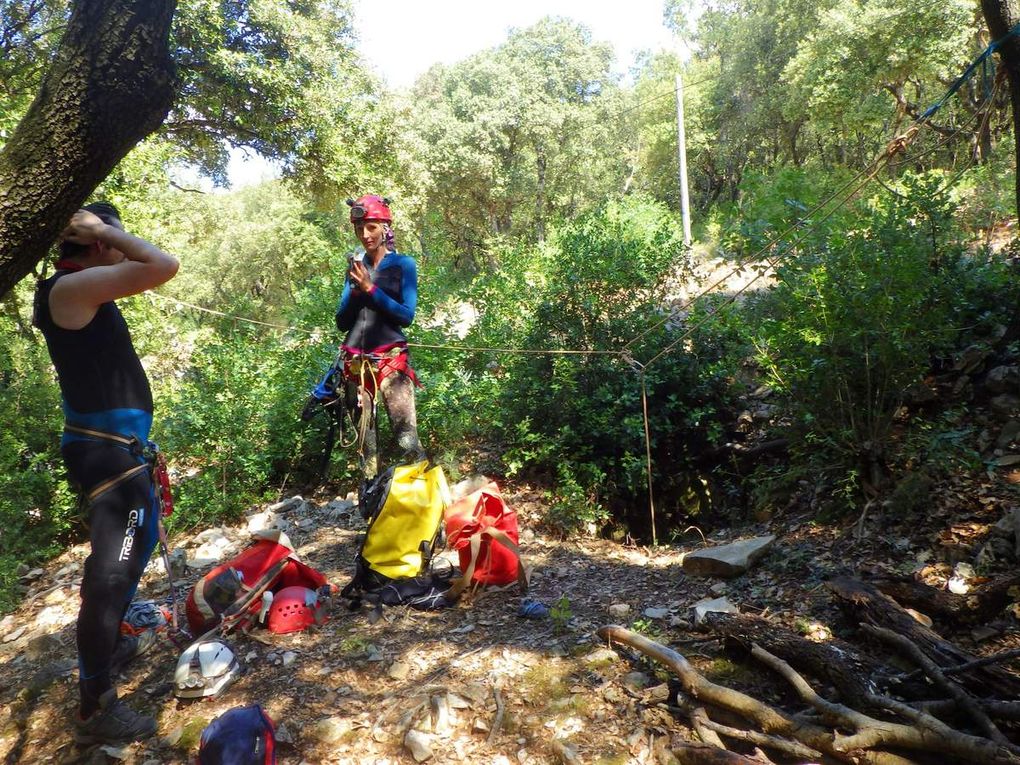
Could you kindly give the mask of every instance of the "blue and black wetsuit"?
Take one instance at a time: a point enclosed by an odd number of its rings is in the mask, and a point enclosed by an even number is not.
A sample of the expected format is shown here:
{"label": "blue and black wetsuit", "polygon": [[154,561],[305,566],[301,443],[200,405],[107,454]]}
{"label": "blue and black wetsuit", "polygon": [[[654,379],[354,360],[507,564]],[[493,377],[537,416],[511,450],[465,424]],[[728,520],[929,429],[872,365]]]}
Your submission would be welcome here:
{"label": "blue and black wetsuit", "polygon": [[363,262],[373,279],[373,289],[369,294],[353,288],[349,278],[346,282],[336,314],[336,325],[339,330],[347,333],[342,345],[348,350],[367,353],[378,352],[407,342],[402,330],[413,322],[417,303],[417,272],[415,262],[412,257],[389,251],[374,270],[368,261]]}
{"label": "blue and black wetsuit", "polygon": [[[366,258],[364,264],[372,278],[372,290],[366,293],[353,287],[348,277],[335,316],[337,328],[346,333],[341,347],[345,353],[345,378],[347,382],[348,402],[353,408],[361,399],[355,391],[363,384],[370,396],[375,396],[375,383],[379,387],[395,437],[405,460],[420,460],[424,453],[420,444],[417,431],[414,389],[417,379],[410,365],[404,329],[413,322],[418,296],[416,263],[412,257],[389,251],[374,269]],[[362,449],[362,470],[367,479],[378,473],[377,440],[375,422],[369,421]],[[366,379],[364,374],[351,375],[352,362],[363,363],[365,358],[359,354],[371,354],[372,376]]]}
{"label": "blue and black wetsuit", "polygon": [[[126,322],[114,302],[103,303],[87,326],[74,331],[55,325],[49,309],[49,295],[56,281],[72,272],[63,268],[37,286],[34,305],[34,324],[43,332],[59,381],[66,425],[122,436],[137,442],[137,449],[65,430],[60,449],[70,477],[86,495],[105,482],[145,462],[140,451],[147,442],[152,420],[153,402],[148,380],[133,346]],[[111,685],[110,664],[123,616],[158,539],[158,507],[149,469],[145,469],[92,499],[88,511],[91,552],[85,562],[81,591],[82,603],[77,622],[77,638],[84,713]]]}

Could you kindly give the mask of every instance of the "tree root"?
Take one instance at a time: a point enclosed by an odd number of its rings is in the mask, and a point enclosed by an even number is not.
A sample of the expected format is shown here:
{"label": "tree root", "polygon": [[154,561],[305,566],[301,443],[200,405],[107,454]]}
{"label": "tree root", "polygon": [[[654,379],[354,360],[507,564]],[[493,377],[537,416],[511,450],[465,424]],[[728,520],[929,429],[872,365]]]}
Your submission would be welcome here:
{"label": "tree root", "polygon": [[988,738],[1000,744],[1009,745],[1008,740],[969,694],[946,677],[938,666],[905,637],[886,629],[870,625],[861,625],[868,633],[897,648],[923,669],[926,675],[937,685],[947,692],[958,704],[979,726]]}
{"label": "tree root", "polygon": [[[606,626],[597,631],[604,640],[624,644],[665,665],[676,674],[686,694],[698,701],[724,708],[741,716],[772,740],[772,745],[761,739],[759,745],[770,748],[779,741],[790,747],[802,745],[840,762],[874,765],[907,765],[913,761],[885,749],[909,750],[954,757],[965,762],[981,762],[993,765],[1020,765],[1020,748],[960,732],[928,714],[899,701],[872,694],[868,700],[870,706],[890,710],[912,724],[883,721],[822,698],[790,665],[756,645],[752,646],[752,655],[786,679],[806,702],[818,711],[827,723],[826,727],[795,718],[744,693],[713,683],[702,676],[681,654],[622,627]],[[712,725],[711,729],[726,736],[725,726]]]}

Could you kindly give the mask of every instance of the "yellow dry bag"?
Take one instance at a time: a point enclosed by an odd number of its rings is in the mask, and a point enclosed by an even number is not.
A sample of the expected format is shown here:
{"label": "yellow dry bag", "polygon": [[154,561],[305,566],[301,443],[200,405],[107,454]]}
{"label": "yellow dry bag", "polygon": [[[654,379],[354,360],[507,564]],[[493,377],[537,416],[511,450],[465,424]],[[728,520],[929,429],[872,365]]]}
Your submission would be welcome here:
{"label": "yellow dry bag", "polygon": [[450,492],[442,468],[438,466],[428,468],[428,460],[413,464],[395,467],[385,501],[377,515],[370,522],[361,553],[361,563],[374,573],[389,579],[417,577],[429,563],[439,532],[445,509],[450,503]]}

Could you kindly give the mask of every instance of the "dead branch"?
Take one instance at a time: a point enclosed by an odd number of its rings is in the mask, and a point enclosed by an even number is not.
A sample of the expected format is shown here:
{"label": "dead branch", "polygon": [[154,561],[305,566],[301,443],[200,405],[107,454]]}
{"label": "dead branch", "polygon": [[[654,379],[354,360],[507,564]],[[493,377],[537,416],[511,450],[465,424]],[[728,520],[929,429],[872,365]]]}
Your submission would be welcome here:
{"label": "dead branch", "polygon": [[816,750],[798,743],[752,730],[746,730],[718,723],[710,719],[704,707],[695,704],[683,698],[678,698],[679,710],[688,715],[696,732],[705,743],[720,749],[727,749],[718,734],[737,740],[755,744],[803,760],[818,760],[822,758],[822,753]]}
{"label": "dead branch", "polygon": [[735,740],[748,742],[789,756],[808,761],[816,761],[822,758],[822,753],[816,750],[798,743],[752,730],[743,730],[709,720],[704,722],[704,726],[713,732]]}
{"label": "dead branch", "polygon": [[886,629],[870,625],[861,625],[868,633],[897,648],[922,668],[930,679],[953,697],[962,709],[966,711],[990,739],[1000,744],[1010,744],[1006,738],[970,695],[959,686],[948,679],[934,662],[924,655],[922,651],[905,637]]}
{"label": "dead branch", "polygon": [[[920,624],[894,600],[880,591],[873,585],[847,577],[838,577],[827,582],[827,586],[840,602],[858,621],[887,629],[905,636],[940,667],[956,666],[971,662],[979,658],[964,651],[932,630]],[[1020,698],[1020,679],[1001,668],[993,665],[980,667],[960,678],[960,683],[975,695],[1009,699]]]}
{"label": "dead branch", "polygon": [[804,700],[820,711],[829,722],[852,732],[848,734],[796,720],[789,715],[738,691],[714,684],[698,673],[681,654],[619,626],[607,626],[598,630],[599,637],[626,645],[667,666],[677,675],[685,692],[695,699],[736,712],[766,734],[790,738],[843,762],[866,763],[873,765],[906,765],[911,760],[877,749],[883,747],[913,750],[958,758],[966,762],[982,762],[991,765],[1020,765],[1020,748],[1001,744],[954,730],[940,720],[892,699],[874,697],[870,703],[901,713],[913,722],[914,726],[875,719],[843,705],[833,703],[819,696],[791,666],[758,646],[752,646],[752,655],[788,680]]}
{"label": "dead branch", "polygon": [[690,718],[695,731],[704,743],[719,749],[726,749],[726,747],[716,732],[707,724],[711,722],[703,706],[688,705],[684,703],[683,708]]}
{"label": "dead branch", "polygon": [[911,697],[923,698],[924,686],[917,684],[917,693],[910,693],[898,678],[898,671],[861,653],[856,647],[842,640],[835,639],[819,643],[808,640],[793,631],[757,616],[739,614],[708,613],[704,623],[708,629],[739,645],[749,653],[752,645],[756,644],[813,677],[823,680],[835,687],[844,703],[855,706],[865,705],[875,686],[886,687],[896,679],[898,693]]}
{"label": "dead branch", "polygon": [[499,732],[502,726],[505,709],[505,705],[499,688],[494,685],[493,690],[494,699],[496,704],[496,711],[495,716],[487,737],[487,743],[492,744]]}
{"label": "dead branch", "polygon": [[[961,673],[975,668],[997,663],[1007,661],[1020,657],[1020,649],[1013,649],[970,661],[961,665],[941,668],[942,672],[947,675]],[[924,676],[923,670],[917,670],[903,677],[905,681]]]}
{"label": "dead branch", "polygon": [[835,748],[841,751],[870,750],[880,746],[948,754],[959,757],[966,762],[1020,763],[1020,747],[991,741],[954,730],[941,721],[893,699],[875,696],[871,704],[884,706],[911,719],[915,726],[879,720],[823,698],[788,664],[755,645],[752,650],[752,655],[781,675],[795,688],[803,700],[815,707],[832,722],[856,731],[849,735],[835,732]]}
{"label": "dead branch", "polygon": [[[754,721],[763,732],[790,735],[809,746],[826,751],[825,743],[831,739],[830,733],[821,727],[797,722],[787,715],[743,693],[711,682],[698,673],[682,655],[623,627],[607,626],[599,629],[597,634],[605,640],[624,644],[669,667],[678,677],[686,693],[692,697],[733,711],[745,718]],[[844,756],[844,761],[851,761]]]}
{"label": "dead branch", "polygon": [[[712,683],[699,674],[682,655],[643,636],[619,626],[607,626],[599,629],[597,634],[604,640],[624,644],[667,666],[676,674],[686,693],[694,698],[733,711],[751,722],[767,734],[788,737],[842,762],[872,765],[914,765],[911,761],[897,755],[879,751],[849,751],[837,745],[836,734],[826,728],[796,720],[790,716],[741,692]],[[1019,765],[1020,761],[1009,758],[989,759],[984,761],[998,765]]]}

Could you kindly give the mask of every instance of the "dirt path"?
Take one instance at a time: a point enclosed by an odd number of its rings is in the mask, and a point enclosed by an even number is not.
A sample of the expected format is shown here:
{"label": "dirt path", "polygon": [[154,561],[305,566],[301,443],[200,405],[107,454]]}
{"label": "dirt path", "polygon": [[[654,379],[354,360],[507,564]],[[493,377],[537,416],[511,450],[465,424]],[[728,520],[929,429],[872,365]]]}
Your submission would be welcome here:
{"label": "dirt path", "polygon": [[[531,595],[554,607],[554,618],[535,620],[518,617],[519,594],[514,586],[503,592],[486,592],[452,610],[428,613],[388,608],[379,622],[371,624],[366,611],[351,613],[337,607],[330,621],[314,631],[288,636],[235,637],[230,640],[248,670],[225,694],[212,702],[179,702],[169,686],[178,653],[167,639],[135,662],[121,676],[118,687],[131,704],[157,716],[160,732],[155,740],[114,751],[112,756],[135,763],[186,763],[194,753],[196,737],[209,719],[236,705],[259,703],[285,728],[281,763],[411,762],[402,742],[407,728],[419,729],[433,752],[432,762],[543,762],[576,754],[584,761],[624,761],[676,727],[662,720],[649,730],[642,719],[641,685],[659,680],[630,678],[631,687],[616,682],[632,668],[596,646],[591,631],[609,621],[608,606],[627,603],[635,617],[646,607],[669,608],[678,613],[707,586],[681,580],[678,551],[626,549],[605,541],[559,542],[528,533],[523,548],[534,571]],[[77,597],[71,586],[53,589],[56,582],[75,579],[73,567],[84,559],[86,548],[78,545],[53,562],[14,617],[14,623],[29,626],[22,635],[0,645],[0,751],[5,763],[113,761],[109,752],[77,748],[71,740],[68,722],[76,701],[73,628]],[[360,529],[332,525],[319,506],[305,505],[300,518],[287,514],[287,532],[303,560],[319,568],[336,584],[347,582]],[[167,593],[162,575],[149,571],[138,596],[159,598]],[[222,529],[230,537],[244,538],[244,528]],[[512,500],[527,506],[526,496]]]}
{"label": "dirt path", "polygon": [[[180,702],[172,695],[170,683],[178,652],[167,639],[133,663],[118,680],[123,695],[158,718],[158,737],[119,750],[81,749],[72,743],[68,721],[76,703],[73,628],[77,597],[70,586],[53,589],[58,582],[73,581],[86,551],[81,545],[66,552],[35,580],[23,605],[0,632],[0,755],[5,764],[51,762],[189,763],[194,756],[200,732],[211,718],[233,706],[260,703],[281,727],[280,763],[413,763],[406,734],[429,749],[432,763],[639,763],[663,761],[657,752],[676,738],[695,739],[669,704],[668,677],[660,668],[599,644],[591,633],[602,624],[623,623],[684,652],[700,671],[720,682],[758,688],[766,681],[721,655],[718,644],[690,631],[688,608],[699,599],[724,594],[748,613],[769,613],[790,626],[822,622],[835,633],[842,628],[821,586],[823,578],[873,560],[915,554],[934,530],[905,519],[899,527],[874,517],[875,536],[854,543],[846,523],[842,529],[789,518],[771,529],[781,534],[776,548],[757,569],[735,580],[692,579],[681,572],[681,548],[628,548],[603,540],[554,540],[534,533],[538,495],[521,491],[508,497],[524,521],[523,549],[533,569],[532,596],[553,607],[553,617],[539,620],[519,618],[517,588],[482,594],[452,610],[426,613],[391,608],[373,625],[365,611],[351,613],[338,608],[323,627],[291,636],[232,637],[230,641],[247,667],[245,675],[213,702]],[[300,556],[342,586],[349,577],[360,529],[332,516],[325,505],[308,503],[282,517]],[[150,571],[143,582],[142,597],[165,597],[165,577]],[[975,523],[993,522],[998,508],[974,507]],[[241,544],[248,533],[243,526],[219,531]],[[760,526],[726,533],[726,540],[763,531]],[[193,554],[198,541],[191,537],[174,541]]]}

